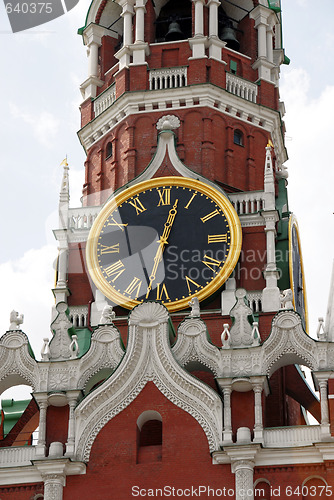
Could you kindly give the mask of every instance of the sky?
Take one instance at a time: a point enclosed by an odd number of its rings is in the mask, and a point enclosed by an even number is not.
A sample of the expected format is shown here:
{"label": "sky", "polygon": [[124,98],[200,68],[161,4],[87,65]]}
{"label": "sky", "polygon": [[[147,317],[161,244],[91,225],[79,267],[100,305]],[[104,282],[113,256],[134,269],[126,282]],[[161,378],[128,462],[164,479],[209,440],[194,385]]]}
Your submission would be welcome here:
{"label": "sky", "polygon": [[[71,206],[79,206],[82,185],[84,181],[84,153],[76,134],[80,126],[79,106],[81,101],[79,86],[87,77],[87,63],[86,50],[76,30],[84,24],[89,1],[80,0],[77,6],[64,16],[39,27],[13,34],[3,5],[0,6],[0,59],[2,63],[0,142],[0,169],[2,189],[0,200],[1,217],[0,274],[0,336],[8,329],[10,312],[14,309],[24,315],[23,330],[28,336],[38,360],[44,337],[51,337],[50,328],[51,307],[55,303],[51,291],[54,281],[53,264],[57,255],[56,245],[52,232],[58,226],[57,211],[62,172],[61,162],[67,154],[70,170]],[[283,44],[292,64],[281,68],[280,95],[286,106],[286,144],[289,156],[286,166],[289,171],[289,207],[297,217],[300,230],[306,280],[311,335],[315,336],[318,317],[326,314],[333,255],[333,197],[334,175],[332,147],[332,126],[334,102],[334,34],[333,30],[334,0],[321,0],[321,7],[312,0],[282,0],[283,20]]]}

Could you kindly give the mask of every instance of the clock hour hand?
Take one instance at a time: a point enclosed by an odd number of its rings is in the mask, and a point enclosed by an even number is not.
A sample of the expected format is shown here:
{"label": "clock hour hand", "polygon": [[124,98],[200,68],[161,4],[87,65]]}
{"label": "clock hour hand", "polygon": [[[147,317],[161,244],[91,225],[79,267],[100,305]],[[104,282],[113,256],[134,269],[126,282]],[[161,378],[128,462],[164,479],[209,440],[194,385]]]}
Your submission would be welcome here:
{"label": "clock hour hand", "polygon": [[169,212],[167,220],[164,225],[164,229],[162,234],[158,241],[159,245],[158,249],[154,258],[154,264],[149,278],[150,282],[147,290],[146,297],[147,299],[152,289],[152,284],[156,277],[156,272],[159,264],[162,258],[163,252],[165,247],[168,243],[168,239],[177,213],[177,209],[178,199],[177,199],[174,204],[173,208]]}

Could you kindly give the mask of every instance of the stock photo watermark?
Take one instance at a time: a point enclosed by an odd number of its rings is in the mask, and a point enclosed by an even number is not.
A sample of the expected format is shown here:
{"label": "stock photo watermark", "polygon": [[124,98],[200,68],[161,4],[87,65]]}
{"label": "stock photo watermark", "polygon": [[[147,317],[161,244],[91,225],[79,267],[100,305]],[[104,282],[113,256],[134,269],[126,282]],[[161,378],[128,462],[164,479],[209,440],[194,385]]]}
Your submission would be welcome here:
{"label": "stock photo watermark", "polygon": [[4,0],[5,9],[8,16],[11,27],[13,33],[24,31],[49,22],[63,15],[74,8],[79,2],[79,0],[51,0],[46,2],[19,0],[14,0],[12,1]]}

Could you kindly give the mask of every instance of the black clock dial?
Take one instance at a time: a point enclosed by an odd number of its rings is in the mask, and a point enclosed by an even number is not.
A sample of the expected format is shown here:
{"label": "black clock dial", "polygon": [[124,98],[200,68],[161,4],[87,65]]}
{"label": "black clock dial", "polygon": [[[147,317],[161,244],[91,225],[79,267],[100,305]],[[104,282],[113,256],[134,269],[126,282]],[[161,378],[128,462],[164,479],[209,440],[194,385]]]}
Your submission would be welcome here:
{"label": "black clock dial", "polygon": [[295,309],[301,316],[303,326],[306,332],[308,328],[307,321],[307,313],[306,294],[303,270],[303,264],[300,245],[299,235],[297,222],[295,217],[291,215],[289,236],[290,242],[290,281],[293,294],[293,301]]}
{"label": "black clock dial", "polygon": [[213,196],[207,186],[197,181],[189,180],[177,183],[175,178],[163,178],[158,180],[143,183],[127,196],[124,192],[105,212],[97,230],[92,236],[99,284],[103,283],[103,292],[111,292],[107,296],[118,303],[127,307],[140,302],[154,300],[164,304],[172,310],[187,306],[191,297],[195,295],[201,297],[221,286],[233,269],[240,251],[241,233],[237,218],[229,202],[218,193]]}

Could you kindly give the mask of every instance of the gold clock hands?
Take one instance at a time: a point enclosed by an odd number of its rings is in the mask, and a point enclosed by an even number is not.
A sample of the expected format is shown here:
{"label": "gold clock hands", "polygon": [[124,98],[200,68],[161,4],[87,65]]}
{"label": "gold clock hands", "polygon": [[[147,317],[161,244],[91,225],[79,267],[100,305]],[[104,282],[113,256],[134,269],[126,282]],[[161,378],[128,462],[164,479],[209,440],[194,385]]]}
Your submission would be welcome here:
{"label": "gold clock hands", "polygon": [[177,212],[176,208],[178,203],[178,198],[174,204],[173,208],[169,212],[169,214],[166,222],[164,225],[164,230],[161,236],[158,241],[159,245],[158,249],[154,258],[154,264],[150,276],[150,281],[149,285],[147,289],[146,298],[148,298],[149,294],[152,289],[152,284],[156,277],[156,272],[159,264],[162,258],[162,255],[165,247],[168,243],[168,238],[170,234]]}

